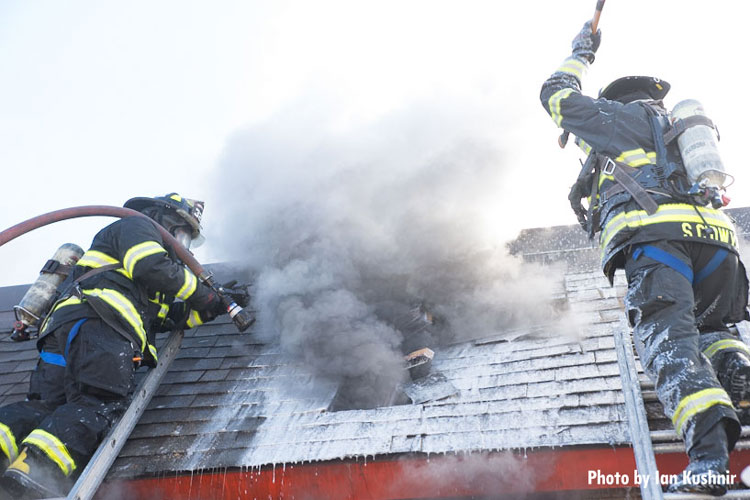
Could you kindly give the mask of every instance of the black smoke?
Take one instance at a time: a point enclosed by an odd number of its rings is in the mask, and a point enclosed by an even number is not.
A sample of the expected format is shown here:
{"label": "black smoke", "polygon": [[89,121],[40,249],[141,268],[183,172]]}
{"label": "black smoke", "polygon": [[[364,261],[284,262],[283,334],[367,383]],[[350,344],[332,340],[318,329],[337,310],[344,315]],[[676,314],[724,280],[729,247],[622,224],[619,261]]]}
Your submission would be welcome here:
{"label": "black smoke", "polygon": [[255,272],[254,305],[258,311],[259,335],[278,335],[283,348],[313,368],[317,373],[338,380],[356,381],[362,393],[349,396],[386,404],[395,384],[404,380],[403,355],[415,349],[499,334],[510,328],[551,320],[556,313],[551,303],[550,270],[527,266],[508,254],[496,231],[503,227],[517,227],[525,209],[509,195],[524,187],[507,185],[508,171],[523,167],[508,163],[502,132],[505,126],[479,108],[467,109],[445,103],[423,103],[366,122],[348,123],[312,99],[300,102],[268,120],[237,132],[227,145],[220,167],[222,183],[215,197],[222,205],[211,207],[224,222],[218,243],[230,260],[240,261]]}

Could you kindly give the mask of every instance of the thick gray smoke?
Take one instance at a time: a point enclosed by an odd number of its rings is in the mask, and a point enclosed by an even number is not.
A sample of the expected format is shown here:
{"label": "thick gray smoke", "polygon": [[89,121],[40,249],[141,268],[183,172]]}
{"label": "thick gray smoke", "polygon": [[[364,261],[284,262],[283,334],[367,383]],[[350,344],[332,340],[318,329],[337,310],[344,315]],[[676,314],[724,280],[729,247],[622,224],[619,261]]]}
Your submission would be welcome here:
{"label": "thick gray smoke", "polygon": [[[238,260],[257,272],[254,300],[262,335],[279,335],[282,346],[322,374],[337,379],[357,380],[365,393],[351,396],[386,400],[395,383],[404,378],[403,355],[417,348],[497,334],[509,328],[549,321],[555,313],[550,301],[550,270],[531,267],[508,255],[502,242],[493,239],[493,227],[516,223],[525,207],[515,205],[510,195],[521,187],[504,185],[509,169],[500,134],[506,124],[493,123],[482,109],[453,108],[447,104],[427,103],[397,112],[364,125],[353,125],[311,98],[265,122],[238,132],[228,144],[221,165],[221,192],[220,218],[225,221],[219,246],[230,251],[228,258]],[[433,324],[417,319],[427,311],[433,315]]]}

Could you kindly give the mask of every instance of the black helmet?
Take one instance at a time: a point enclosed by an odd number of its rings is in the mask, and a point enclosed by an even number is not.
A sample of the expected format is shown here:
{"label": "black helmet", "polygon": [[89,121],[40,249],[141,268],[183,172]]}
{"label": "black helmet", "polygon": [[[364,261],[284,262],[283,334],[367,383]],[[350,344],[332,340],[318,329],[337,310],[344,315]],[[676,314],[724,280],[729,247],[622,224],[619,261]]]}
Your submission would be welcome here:
{"label": "black helmet", "polygon": [[640,99],[645,99],[660,100],[664,98],[670,89],[671,85],[667,82],[654,77],[642,76],[627,76],[615,80],[601,90],[598,97],[625,103]]}
{"label": "black helmet", "polygon": [[185,198],[176,193],[171,193],[164,196],[151,198],[143,197],[138,197],[128,200],[123,206],[127,208],[142,212],[146,211],[150,208],[165,209],[175,213],[185,222],[189,225],[192,231],[192,238],[195,240],[199,239],[202,228],[200,224],[204,207],[204,202],[191,199]]}

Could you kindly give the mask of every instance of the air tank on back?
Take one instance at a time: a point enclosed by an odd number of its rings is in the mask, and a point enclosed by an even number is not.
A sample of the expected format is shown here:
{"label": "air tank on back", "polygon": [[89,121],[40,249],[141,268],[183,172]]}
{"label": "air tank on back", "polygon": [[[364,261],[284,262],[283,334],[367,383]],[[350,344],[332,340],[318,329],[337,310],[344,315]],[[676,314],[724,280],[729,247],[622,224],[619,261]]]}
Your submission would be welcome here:
{"label": "air tank on back", "polygon": [[[679,150],[689,178],[690,182],[697,186],[720,189],[724,189],[727,176],[718,149],[716,132],[709,126],[702,123],[689,125],[677,138]],[[672,121],[684,120],[695,115],[706,116],[703,106],[699,101],[692,99],[687,99],[676,104],[672,111]]]}
{"label": "air tank on back", "polygon": [[37,325],[39,321],[48,311],[57,296],[58,288],[67,277],[84,252],[82,248],[72,243],[66,243],[59,247],[51,259],[46,262],[37,279],[27,291],[18,305],[14,306],[14,311],[16,319],[11,339],[15,341],[29,340],[30,336],[27,328]]}

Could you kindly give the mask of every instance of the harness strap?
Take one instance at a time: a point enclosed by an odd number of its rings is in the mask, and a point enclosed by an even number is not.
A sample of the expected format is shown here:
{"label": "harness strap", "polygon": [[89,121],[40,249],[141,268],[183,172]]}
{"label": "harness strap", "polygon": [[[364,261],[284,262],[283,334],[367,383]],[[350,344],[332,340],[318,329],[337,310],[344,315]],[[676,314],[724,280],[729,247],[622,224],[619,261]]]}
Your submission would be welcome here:
{"label": "harness strap", "polygon": [[86,322],[88,318],[83,318],[76,322],[69,332],[64,350],[64,354],[53,353],[42,350],[40,353],[40,358],[47,363],[65,367],[66,365],[66,358],[68,357],[70,345],[79,332],[81,325]]}
{"label": "harness strap", "polygon": [[648,215],[653,215],[658,209],[658,204],[649,194],[633,177],[624,167],[633,168],[608,158],[607,162],[602,170],[603,174],[612,175],[615,180],[631,195],[638,205],[645,210]]}
{"label": "harness strap", "polygon": [[716,252],[712,258],[703,269],[696,274],[695,279],[693,283],[695,285],[701,282],[715,271],[721,264],[725,260],[729,253],[725,248],[719,248]]}
{"label": "harness strap", "polygon": [[716,130],[718,135],[717,127],[714,124],[708,117],[701,115],[693,115],[682,119],[676,120],[668,131],[664,133],[663,138],[665,144],[668,145],[688,128],[697,125],[704,125]]}
{"label": "harness strap", "polygon": [[683,275],[693,285],[697,285],[717,270],[721,263],[725,260],[729,253],[725,248],[718,248],[714,255],[706,265],[695,275],[691,267],[675,256],[659,248],[649,245],[639,245],[634,251],[632,256],[635,261],[643,255],[656,261],[668,266]]}
{"label": "harness strap", "polygon": [[633,253],[633,259],[636,260],[642,255],[668,266],[683,275],[689,282],[693,283],[694,276],[691,267],[673,255],[659,248],[649,245],[639,245]]}

